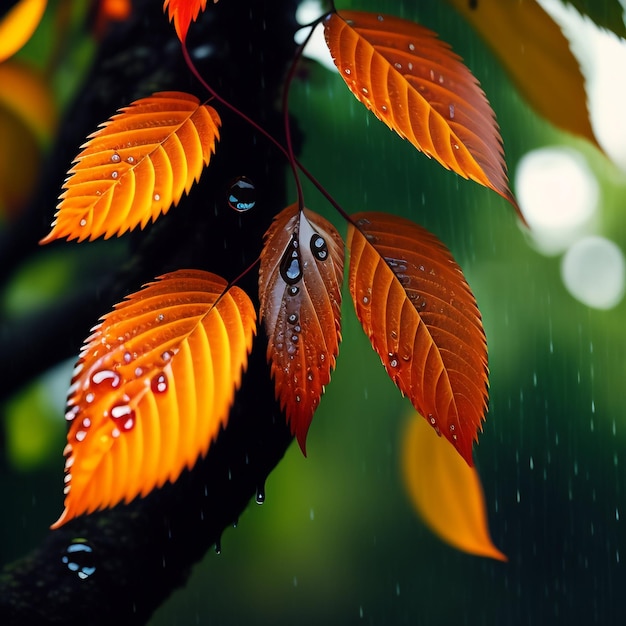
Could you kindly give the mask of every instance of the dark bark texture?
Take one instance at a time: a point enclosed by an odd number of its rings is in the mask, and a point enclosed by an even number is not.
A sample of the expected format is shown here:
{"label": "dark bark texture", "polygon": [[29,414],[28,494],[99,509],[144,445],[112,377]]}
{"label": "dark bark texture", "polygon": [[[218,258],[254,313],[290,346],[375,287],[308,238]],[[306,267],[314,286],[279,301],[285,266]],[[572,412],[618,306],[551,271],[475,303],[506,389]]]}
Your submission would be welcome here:
{"label": "dark bark texture", "polygon": [[[265,479],[281,458],[292,439],[275,399],[265,358],[266,347],[262,331],[258,335],[227,426],[205,457],[176,481],[133,503],[79,518],[50,533],[38,547],[0,572],[0,622],[3,626],[33,624],[143,624],[173,590],[185,583],[191,568],[237,519],[255,493],[262,494]],[[196,187],[172,210],[144,231],[124,236],[125,245],[115,241],[96,243],[99,261],[71,293],[27,320],[1,322],[0,351],[16,356],[3,377],[0,397],[5,397],[51,365],[77,353],[91,326],[116,302],[164,272],[185,268],[206,269],[233,280],[259,256],[263,234],[275,214],[287,204],[285,193],[286,159],[261,135],[223,107],[216,105],[223,123],[218,151]],[[163,14],[161,0],[138,0],[131,19],[112,28],[102,41],[92,69],[63,124],[29,213],[0,240],[1,280],[6,281],[20,264],[38,252],[37,241],[47,230],[65,174],[85,137],[120,107],[158,90],[183,90],[205,100],[208,96],[186,68],[174,30]],[[277,108],[286,71],[294,53],[295,1],[224,0],[208,8],[189,32],[188,46],[203,76],[217,91],[281,139],[283,114]],[[251,178],[257,189],[257,207],[243,215],[227,206],[228,182],[241,174]],[[256,300],[256,268],[239,283]],[[109,258],[123,260],[110,266]],[[62,488],[59,458],[59,493]],[[77,245],[63,241],[52,245]]]}

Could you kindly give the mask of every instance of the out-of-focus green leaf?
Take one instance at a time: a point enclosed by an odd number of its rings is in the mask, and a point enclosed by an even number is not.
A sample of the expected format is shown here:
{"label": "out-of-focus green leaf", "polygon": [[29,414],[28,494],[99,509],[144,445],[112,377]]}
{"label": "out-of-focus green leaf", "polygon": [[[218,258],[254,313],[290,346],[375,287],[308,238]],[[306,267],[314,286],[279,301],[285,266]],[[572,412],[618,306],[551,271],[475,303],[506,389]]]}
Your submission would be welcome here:
{"label": "out-of-focus green leaf", "polygon": [[72,364],[64,364],[46,375],[14,397],[6,406],[6,443],[7,457],[11,466],[21,471],[33,470],[50,460],[58,457],[58,451],[62,446],[66,428],[64,420],[59,419],[59,407],[55,406],[58,395],[63,393],[57,382],[67,380],[67,366]]}
{"label": "out-of-focus green leaf", "polygon": [[610,30],[620,37],[626,37],[626,26],[624,21],[624,17],[625,10],[619,0],[569,0],[566,2],[562,0],[564,4],[571,4],[582,14],[586,15],[596,23],[597,25]]}
{"label": "out-of-focus green leaf", "polygon": [[559,27],[535,0],[479,0],[473,3],[466,0],[448,0],[470,23],[490,47],[502,64],[521,93],[536,111],[558,127],[596,143],[589,119],[583,78],[578,63],[570,50],[568,42]]}

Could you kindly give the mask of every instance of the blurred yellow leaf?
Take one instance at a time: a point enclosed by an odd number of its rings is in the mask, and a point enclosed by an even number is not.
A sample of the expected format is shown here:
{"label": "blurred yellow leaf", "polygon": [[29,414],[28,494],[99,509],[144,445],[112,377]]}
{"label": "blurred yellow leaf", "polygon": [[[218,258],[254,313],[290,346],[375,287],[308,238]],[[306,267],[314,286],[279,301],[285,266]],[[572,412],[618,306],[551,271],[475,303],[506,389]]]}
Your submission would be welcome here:
{"label": "blurred yellow leaf", "polygon": [[32,193],[39,170],[41,155],[35,137],[22,121],[0,105],[0,135],[2,139],[0,147],[0,215],[4,215],[10,218],[15,218],[25,206]]}
{"label": "blurred yellow leaf", "polygon": [[11,60],[0,65],[0,107],[5,108],[14,115],[22,120],[40,142],[45,142],[53,135],[57,121],[57,111],[52,94],[41,73],[21,63]]}
{"label": "blurred yellow leaf", "polygon": [[506,561],[507,557],[494,545],[490,537],[482,487],[478,474],[474,467],[469,467],[447,440],[439,437],[424,419],[414,412],[407,424],[403,440],[402,461],[404,481],[411,501],[423,520],[437,536],[450,545],[462,551],[476,555]]}
{"label": "blurred yellow leaf", "polygon": [[480,0],[474,3],[463,0],[448,0],[472,25],[500,60],[518,89],[536,111],[557,126],[596,143],[589,119],[584,82],[578,63],[570,50],[568,42],[559,27],[535,0]]}
{"label": "blurred yellow leaf", "polygon": [[10,57],[18,51],[30,38],[40,22],[46,7],[47,0],[20,0],[6,15],[0,23],[0,62]]}

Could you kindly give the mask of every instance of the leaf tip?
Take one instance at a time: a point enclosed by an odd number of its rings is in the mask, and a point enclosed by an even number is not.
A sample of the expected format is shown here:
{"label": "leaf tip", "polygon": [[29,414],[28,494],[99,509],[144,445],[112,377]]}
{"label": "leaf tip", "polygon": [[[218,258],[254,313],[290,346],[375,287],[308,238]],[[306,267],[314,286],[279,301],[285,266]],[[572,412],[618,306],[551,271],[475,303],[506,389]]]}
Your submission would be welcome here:
{"label": "leaf tip", "polygon": [[305,458],[307,457],[306,442],[307,435],[308,431],[308,425],[304,428],[297,429],[295,434],[297,441],[302,453]]}
{"label": "leaf tip", "polygon": [[58,529],[71,519],[68,508],[65,506],[64,510],[60,516],[50,527],[51,530],[56,530]]}

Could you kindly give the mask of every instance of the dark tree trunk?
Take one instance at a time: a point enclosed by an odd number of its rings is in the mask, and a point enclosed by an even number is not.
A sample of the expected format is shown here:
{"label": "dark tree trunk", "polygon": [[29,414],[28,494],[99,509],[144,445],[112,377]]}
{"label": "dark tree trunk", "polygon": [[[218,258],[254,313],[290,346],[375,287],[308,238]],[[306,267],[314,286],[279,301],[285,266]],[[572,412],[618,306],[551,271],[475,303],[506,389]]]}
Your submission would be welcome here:
{"label": "dark tree trunk", "polygon": [[[265,478],[281,458],[292,439],[276,402],[265,358],[265,342],[261,331],[255,341],[249,365],[226,427],[205,457],[176,481],[133,503],[79,518],[52,532],[31,553],[6,567],[0,575],[0,624],[143,624],[175,588],[185,583],[191,568],[237,519],[255,493],[262,493]],[[77,352],[91,325],[116,302],[163,272],[185,268],[207,269],[233,280],[258,257],[263,235],[275,213],[285,206],[285,158],[260,134],[218,104],[223,124],[217,154],[190,195],[147,230],[127,236],[122,267],[108,267],[108,249],[119,254],[120,242],[100,242],[101,269],[55,305],[53,319],[50,308],[17,326],[4,325],[0,345],[3,354],[25,355],[16,359],[0,390],[3,397],[48,366]],[[0,245],[3,271],[20,263],[26,255],[37,254],[36,242],[47,230],[65,173],[84,138],[118,108],[158,90],[182,90],[206,100],[208,96],[186,68],[173,29],[162,12],[161,0],[139,1],[132,19],[114,28],[102,43],[94,68],[66,118],[31,212]],[[219,92],[281,139],[282,113],[276,109],[284,76],[294,51],[295,1],[224,0],[208,8],[189,33],[188,44],[205,79]],[[226,192],[229,181],[244,174],[257,186],[257,207],[244,215],[227,207]],[[239,283],[255,301],[257,272],[254,268]],[[61,454],[59,450],[59,505],[61,501]],[[41,357],[33,364],[34,345]]]}

